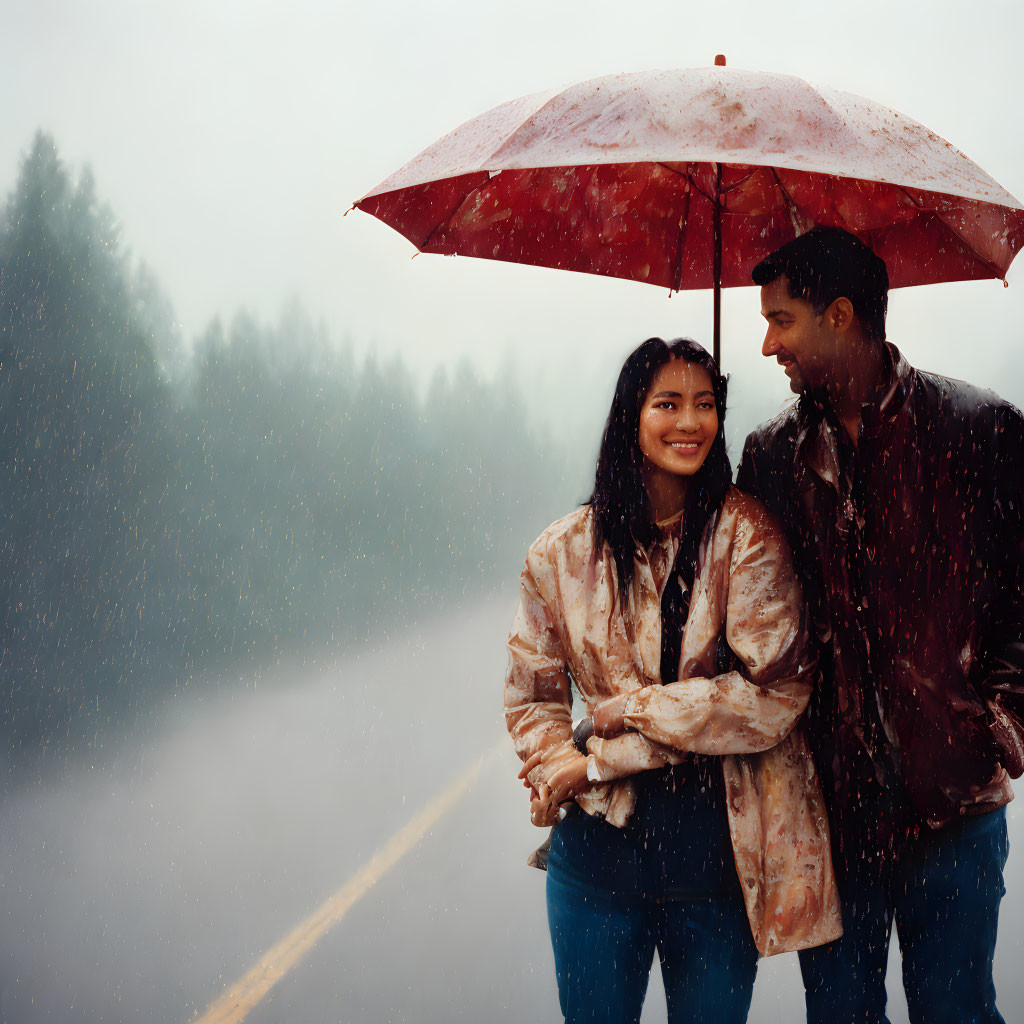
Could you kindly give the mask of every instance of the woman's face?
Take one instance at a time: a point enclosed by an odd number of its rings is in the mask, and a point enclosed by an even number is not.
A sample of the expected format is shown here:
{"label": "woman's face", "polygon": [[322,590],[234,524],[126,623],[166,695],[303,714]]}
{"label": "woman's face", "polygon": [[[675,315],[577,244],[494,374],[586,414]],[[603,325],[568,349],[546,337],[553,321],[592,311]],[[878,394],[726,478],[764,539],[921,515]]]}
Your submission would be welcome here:
{"label": "woman's face", "polygon": [[678,476],[691,477],[700,469],[710,450],[718,431],[719,419],[710,376],[704,368],[676,357],[657,371],[641,408],[638,441],[647,468]]}

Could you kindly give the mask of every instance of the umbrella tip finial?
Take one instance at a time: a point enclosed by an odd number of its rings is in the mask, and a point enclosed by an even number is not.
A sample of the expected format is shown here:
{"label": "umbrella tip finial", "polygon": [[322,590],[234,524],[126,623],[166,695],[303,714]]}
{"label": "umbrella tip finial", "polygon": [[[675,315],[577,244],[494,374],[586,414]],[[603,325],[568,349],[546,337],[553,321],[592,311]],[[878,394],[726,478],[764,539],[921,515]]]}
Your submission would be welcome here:
{"label": "umbrella tip finial", "polygon": [[726,66],[726,56],[723,54],[716,54],[714,62],[715,66]]}

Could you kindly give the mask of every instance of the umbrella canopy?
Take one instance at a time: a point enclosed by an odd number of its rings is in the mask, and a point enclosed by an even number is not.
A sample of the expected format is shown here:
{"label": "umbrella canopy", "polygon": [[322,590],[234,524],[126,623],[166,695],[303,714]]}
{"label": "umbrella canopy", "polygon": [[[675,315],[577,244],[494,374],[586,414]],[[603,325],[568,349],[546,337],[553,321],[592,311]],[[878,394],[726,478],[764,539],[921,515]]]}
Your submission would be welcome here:
{"label": "umbrella canopy", "polygon": [[751,284],[751,268],[768,253],[816,224],[842,227],[859,236],[886,261],[892,287],[966,279],[1002,278],[1024,240],[1024,206],[973,162],[922,124],[879,104],[845,92],[813,86],[796,77],[718,67],[609,76],[507,102],[470,121],[432,145],[354,204],[404,234],[420,251],[475,256],[627,278],[675,290]]}

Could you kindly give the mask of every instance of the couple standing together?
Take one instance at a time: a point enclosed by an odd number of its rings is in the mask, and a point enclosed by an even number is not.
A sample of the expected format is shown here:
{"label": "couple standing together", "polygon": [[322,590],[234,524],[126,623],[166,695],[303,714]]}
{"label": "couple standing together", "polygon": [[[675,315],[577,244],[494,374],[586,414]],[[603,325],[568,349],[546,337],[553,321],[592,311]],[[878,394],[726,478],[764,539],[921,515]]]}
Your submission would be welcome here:
{"label": "couple standing together", "polygon": [[815,229],[777,250],[753,269],[768,326],[762,353],[778,360],[799,400],[747,437],[735,487],[723,436],[727,382],[708,353],[693,341],[649,339],[628,357],[618,378],[589,502],[547,529],[529,550],[510,639],[504,706],[535,824],[555,827],[533,862],[547,867],[547,907],[561,1009],[567,1022],[638,1022],[655,950],[660,958],[670,1022],[741,1022],[747,1019],[758,957],[799,949],[809,1022],[885,1024],[885,969],[892,926],[897,927],[911,1021],[1001,1023],[991,975],[1007,845],[1005,808],[1024,759],[1024,419],[991,392],[913,369],[885,338],[888,278],[884,262],[854,236],[837,229]]}

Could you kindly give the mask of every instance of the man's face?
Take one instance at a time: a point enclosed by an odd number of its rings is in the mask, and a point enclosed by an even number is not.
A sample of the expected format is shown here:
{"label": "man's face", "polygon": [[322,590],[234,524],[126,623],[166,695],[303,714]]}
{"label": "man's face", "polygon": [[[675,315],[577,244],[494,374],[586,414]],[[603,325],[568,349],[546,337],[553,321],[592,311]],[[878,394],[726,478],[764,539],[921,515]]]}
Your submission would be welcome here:
{"label": "man's face", "polygon": [[828,310],[822,315],[817,315],[807,301],[790,297],[787,277],[782,276],[761,288],[761,308],[768,325],[762,348],[762,354],[767,357],[775,357],[786,373],[792,391],[797,394],[826,385],[839,361],[839,338],[828,322]]}

